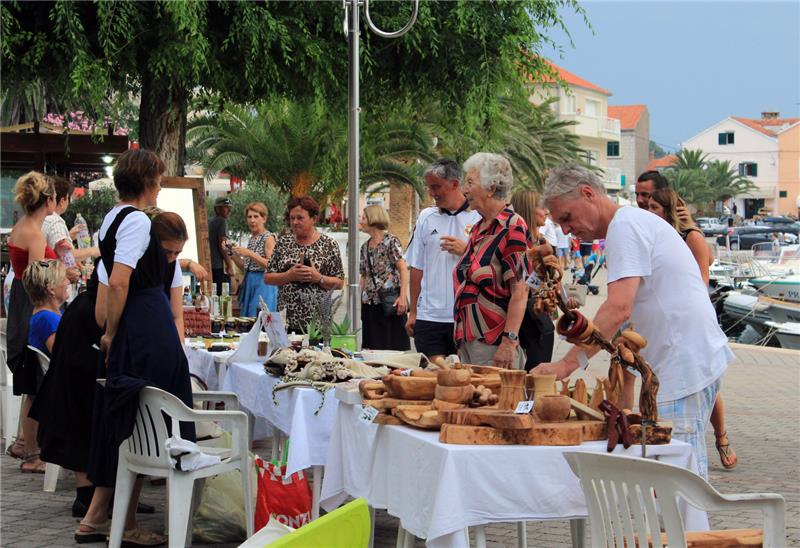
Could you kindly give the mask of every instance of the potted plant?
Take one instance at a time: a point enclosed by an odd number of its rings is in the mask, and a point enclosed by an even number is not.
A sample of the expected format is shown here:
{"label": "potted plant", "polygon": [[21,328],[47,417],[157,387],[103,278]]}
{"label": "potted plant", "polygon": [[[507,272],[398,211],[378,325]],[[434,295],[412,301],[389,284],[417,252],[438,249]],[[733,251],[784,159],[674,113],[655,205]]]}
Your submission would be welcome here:
{"label": "potted plant", "polygon": [[356,334],[351,328],[349,316],[345,315],[344,320],[340,323],[331,320],[331,331],[330,344],[331,348],[347,350],[351,352],[356,352],[357,348]]}
{"label": "potted plant", "polygon": [[306,335],[308,336],[309,344],[312,347],[317,346],[323,342],[323,334],[319,325],[316,319],[312,319],[307,326]]}

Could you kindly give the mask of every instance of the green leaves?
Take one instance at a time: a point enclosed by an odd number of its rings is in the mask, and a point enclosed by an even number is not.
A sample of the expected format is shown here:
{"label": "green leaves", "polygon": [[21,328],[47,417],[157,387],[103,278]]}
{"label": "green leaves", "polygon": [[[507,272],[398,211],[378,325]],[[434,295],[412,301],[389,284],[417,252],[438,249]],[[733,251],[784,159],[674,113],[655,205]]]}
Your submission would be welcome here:
{"label": "green leaves", "polygon": [[739,195],[746,194],[756,188],[755,184],[747,178],[739,175],[737,168],[733,167],[729,161],[708,160],[708,155],[701,150],[692,150],[682,149],[677,154],[677,159],[674,166],[664,171],[672,187],[685,201],[694,205],[702,212],[713,211],[715,202],[724,201]]}

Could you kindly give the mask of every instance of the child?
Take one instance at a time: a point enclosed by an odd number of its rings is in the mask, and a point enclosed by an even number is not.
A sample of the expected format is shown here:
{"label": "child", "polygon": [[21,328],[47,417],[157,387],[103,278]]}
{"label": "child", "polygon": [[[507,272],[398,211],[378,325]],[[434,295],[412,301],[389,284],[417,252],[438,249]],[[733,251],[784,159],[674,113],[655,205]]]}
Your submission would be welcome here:
{"label": "child", "polygon": [[23,285],[34,307],[30,320],[28,344],[40,350],[49,356],[52,350],[56,332],[61,315],[60,307],[67,301],[69,283],[63,263],[52,259],[32,262],[23,273]]}
{"label": "child", "polygon": [[[53,259],[31,261],[22,275],[22,284],[33,306],[32,314],[29,321],[28,344],[43,352],[49,357],[55,340],[55,334],[61,317],[60,308],[67,300],[69,284],[64,263]],[[25,473],[45,473],[45,463],[39,459],[38,445],[35,452],[21,464],[20,470]],[[41,370],[37,376],[37,386],[41,381]],[[36,431],[34,430],[32,439],[36,439]]]}

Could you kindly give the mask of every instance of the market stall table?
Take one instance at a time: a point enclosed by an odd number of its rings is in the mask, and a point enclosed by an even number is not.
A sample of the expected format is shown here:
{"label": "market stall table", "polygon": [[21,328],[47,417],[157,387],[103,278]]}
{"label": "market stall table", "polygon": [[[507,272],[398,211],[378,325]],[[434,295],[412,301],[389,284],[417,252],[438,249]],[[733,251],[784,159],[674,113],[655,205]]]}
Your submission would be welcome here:
{"label": "market stall table", "polygon": [[[225,377],[223,389],[237,394],[242,407],[258,419],[255,424],[254,439],[268,436],[267,423],[290,437],[287,459],[287,475],[309,468],[313,470],[313,504],[312,518],[318,517],[319,496],[322,480],[322,468],[325,464],[328,451],[328,446],[339,402],[334,396],[334,390],[330,389],[323,393],[313,388],[297,387],[276,392],[277,405],[273,401],[272,390],[281,380],[265,372],[263,363],[230,363]],[[274,445],[282,443],[274,438]]]}
{"label": "market stall table", "polygon": [[[454,547],[467,545],[466,528],[499,522],[520,522],[538,520],[573,520],[573,543],[581,546],[587,510],[578,478],[574,476],[562,454],[567,451],[606,451],[606,442],[588,442],[579,446],[457,445],[439,443],[438,432],[424,431],[402,426],[382,426],[360,420],[362,406],[340,403],[332,432],[320,505],[329,512],[350,497],[366,497],[371,507],[385,509],[401,521],[402,530],[425,540],[428,547]],[[648,457],[696,471],[696,463],[689,444],[675,440],[668,445],[647,446]],[[708,530],[706,513],[687,506],[684,515],[687,530]],[[620,444],[614,453],[633,456],[641,455],[641,446],[633,446],[625,451]]]}
{"label": "market stall table", "polygon": [[200,379],[205,383],[209,390],[220,390],[224,383],[224,378],[227,367],[228,359],[234,354],[235,350],[230,350],[219,352],[209,352],[207,349],[189,345],[186,351],[190,373]]}

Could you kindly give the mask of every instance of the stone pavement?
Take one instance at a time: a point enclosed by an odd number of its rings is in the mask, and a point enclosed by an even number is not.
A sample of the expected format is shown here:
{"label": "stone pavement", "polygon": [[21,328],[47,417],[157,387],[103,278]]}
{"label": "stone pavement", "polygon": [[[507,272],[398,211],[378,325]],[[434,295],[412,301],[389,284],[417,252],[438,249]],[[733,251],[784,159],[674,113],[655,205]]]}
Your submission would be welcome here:
{"label": "stone pavement", "polygon": [[[800,404],[800,352],[740,345],[732,345],[738,359],[731,365],[724,379],[722,393],[725,398],[727,426],[732,445],[739,457],[739,465],[733,471],[725,471],[720,464],[712,433],[708,436],[710,479],[714,487],[724,494],[767,492],[781,493],[786,499],[787,546],[800,546]],[[17,469],[19,462],[4,455],[0,459],[0,546],[19,547],[41,547],[76,546],[71,535],[78,521],[70,516],[70,507],[74,494],[74,486],[71,479],[61,481],[55,493],[42,493],[42,476],[22,474]],[[529,546],[546,547],[569,546],[569,527],[566,521],[528,523]],[[760,513],[749,511],[711,513],[712,528],[761,527]],[[158,513],[140,519],[143,526],[163,531],[165,488],[145,486],[143,501],[156,505]],[[386,548],[395,545],[397,520],[383,511],[377,511],[375,547]],[[511,523],[487,526],[488,545],[496,547],[516,546],[516,526]],[[604,375],[608,359],[595,357],[588,370],[589,375]],[[591,316],[602,301],[601,297],[590,297],[585,311]],[[567,349],[567,343],[559,343],[554,354],[560,357]],[[424,546],[424,541],[418,540],[416,546]]]}

